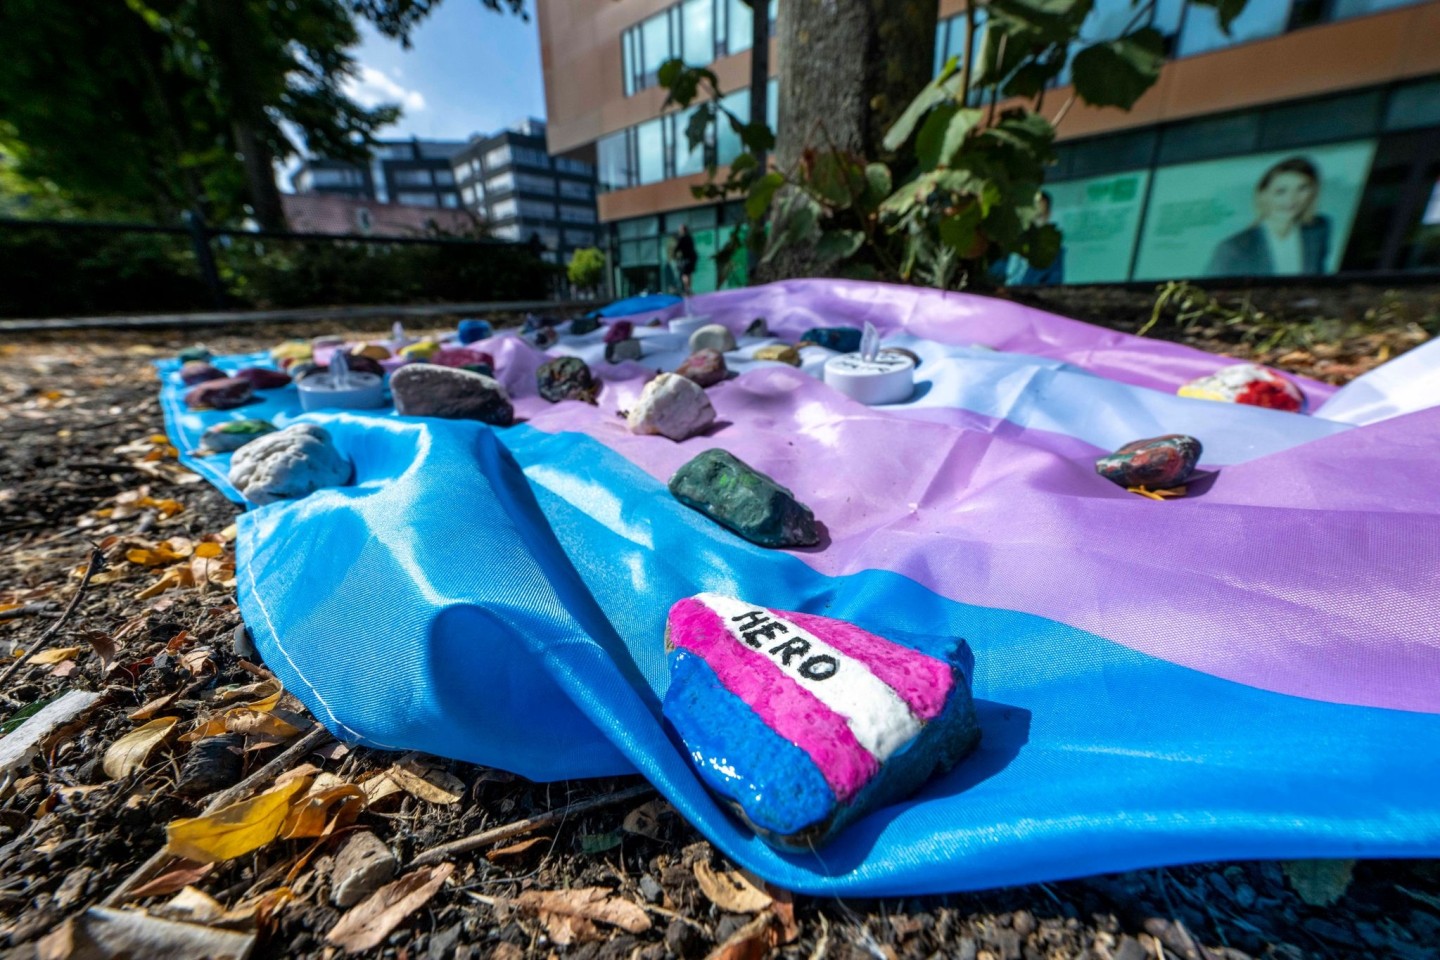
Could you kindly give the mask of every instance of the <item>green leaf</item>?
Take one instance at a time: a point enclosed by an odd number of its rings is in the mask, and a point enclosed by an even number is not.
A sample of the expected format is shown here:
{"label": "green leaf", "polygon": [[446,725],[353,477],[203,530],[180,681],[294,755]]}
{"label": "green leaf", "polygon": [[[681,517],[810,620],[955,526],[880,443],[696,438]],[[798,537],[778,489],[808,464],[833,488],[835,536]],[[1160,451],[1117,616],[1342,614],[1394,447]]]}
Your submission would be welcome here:
{"label": "green leaf", "polygon": [[983,216],[979,203],[967,203],[956,215],[942,219],[939,226],[939,236],[944,243],[962,257],[971,257]]}
{"label": "green leaf", "polygon": [[781,250],[791,246],[805,246],[817,243],[821,235],[819,223],[822,209],[817,201],[802,189],[792,189],[782,194],[772,212],[772,229],[762,262],[770,262]]}
{"label": "green leaf", "polygon": [[1211,7],[1216,10],[1221,28],[1229,36],[1232,22],[1244,11],[1247,0],[1193,0],[1198,4]]}
{"label": "green leaf", "polygon": [[729,167],[732,175],[745,173],[745,172],[757,167],[758,161],[754,155],[750,153],[741,153],[730,163]]}
{"label": "green leaf", "polygon": [[1325,907],[1334,904],[1346,893],[1352,878],[1356,860],[1300,860],[1283,862],[1282,866],[1290,885],[1305,903],[1314,907]]}
{"label": "green leaf", "polygon": [[1112,41],[1095,44],[1080,51],[1073,60],[1073,74],[1076,93],[1083,101],[1096,106],[1113,106],[1128,110],[1157,80],[1164,61],[1164,43],[1162,35],[1154,29],[1148,27]]}
{"label": "green leaf", "polygon": [[680,77],[681,73],[685,70],[685,64],[683,60],[674,57],[662,63],[658,71],[658,81],[661,86],[668,88],[673,86]]}
{"label": "green leaf", "polygon": [[930,170],[951,165],[971,132],[980,124],[983,114],[982,110],[961,108],[953,104],[942,104],[931,112],[921,129],[916,141],[916,153],[923,170]]}
{"label": "green leaf", "polygon": [[824,201],[840,209],[848,209],[853,202],[856,190],[863,182],[863,174],[858,164],[845,154],[837,151],[827,151],[816,156],[812,165],[807,185]]}
{"label": "green leaf", "polygon": [[816,255],[824,260],[844,260],[854,255],[864,243],[864,234],[859,230],[828,230],[816,245]]}
{"label": "green leaf", "polygon": [[951,56],[936,78],[921,91],[886,133],[883,142],[884,150],[897,151],[911,135],[922,118],[933,107],[953,98],[959,86],[958,59]]}
{"label": "green leaf", "polygon": [[1032,225],[1022,239],[1021,252],[1032,265],[1039,268],[1049,267],[1059,254],[1063,240],[1061,231],[1051,223],[1042,225]]}
{"label": "green leaf", "polygon": [[752,187],[750,193],[745,202],[746,213],[749,218],[757,221],[763,219],[769,209],[776,190],[786,182],[783,175],[777,172],[769,172],[759,179]]}
{"label": "green leaf", "polygon": [[707,132],[713,120],[713,106],[705,104],[696,108],[690,117],[686,125],[686,140],[689,147],[692,151],[704,144]]}
{"label": "green leaf", "polygon": [[599,834],[581,834],[579,838],[582,854],[593,855],[605,852],[620,846],[624,839],[622,830],[616,830],[607,833]]}
{"label": "green leaf", "polygon": [[865,169],[866,188],[865,201],[867,207],[874,207],[884,202],[893,189],[891,172],[887,166],[878,162],[874,162],[867,165]]}
{"label": "green leaf", "polygon": [[774,134],[763,121],[755,121],[740,127],[738,131],[742,144],[749,150],[756,153],[767,152],[774,149],[776,142]]}

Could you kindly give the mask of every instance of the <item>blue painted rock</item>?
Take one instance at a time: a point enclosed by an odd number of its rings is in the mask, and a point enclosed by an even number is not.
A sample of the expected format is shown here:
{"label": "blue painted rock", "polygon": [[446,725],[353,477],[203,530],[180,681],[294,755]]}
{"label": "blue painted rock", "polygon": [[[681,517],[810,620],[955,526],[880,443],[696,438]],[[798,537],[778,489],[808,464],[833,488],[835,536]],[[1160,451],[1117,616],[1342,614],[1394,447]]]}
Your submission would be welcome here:
{"label": "blue painted rock", "polygon": [[707,387],[723,381],[728,377],[728,369],[723,354],[713,349],[702,349],[694,352],[676,368],[675,373],[693,381],[701,387]]}
{"label": "blue painted rock", "polygon": [[626,340],[633,336],[634,325],[630,320],[618,320],[609,325],[604,336],[605,344],[611,344]]}
{"label": "blue painted rock", "polygon": [[843,353],[857,352],[860,348],[862,335],[861,329],[850,327],[818,327],[809,330],[799,339],[825,348]]}
{"label": "blue painted rock", "polygon": [[1097,459],[1096,470],[1102,476],[1123,487],[1144,486],[1155,488],[1167,488],[1181,485],[1190,478],[1202,453],[1202,444],[1196,439],[1186,435],[1167,435],[1161,437],[1133,442],[1124,446],[1114,453]]}
{"label": "blue painted rock", "polygon": [[692,332],[689,339],[689,348],[692,353],[704,349],[714,350],[722,353],[736,349],[737,343],[732,333],[725,326],[718,324],[707,324]]}
{"label": "blue painted rock", "polygon": [[208,381],[226,378],[227,374],[206,361],[202,360],[192,360],[182,364],[179,373],[180,380],[187,385],[192,386]]}
{"label": "blue painted rock", "polygon": [[597,318],[585,316],[572,320],[568,330],[569,334],[578,336],[592,333],[601,326]]}
{"label": "blue painted rock", "polygon": [[458,329],[458,339],[461,344],[468,344],[494,336],[491,324],[487,321],[475,319],[464,319],[459,322]]}
{"label": "blue painted rock", "polygon": [[745,331],[745,337],[768,338],[770,335],[766,318],[762,317],[757,317],[748,325]]}
{"label": "blue painted rock", "polygon": [[217,424],[207,428],[201,438],[201,443],[205,448],[218,453],[232,452],[263,435],[276,432],[277,428],[269,421],[257,419],[242,419]]}
{"label": "blue painted rock", "polygon": [[549,321],[534,314],[527,314],[524,319],[521,330],[521,334],[532,334],[537,332],[541,327],[550,325]]}
{"label": "blue painted rock", "polygon": [[224,378],[204,382],[194,387],[185,394],[185,403],[192,408],[231,409],[249,402],[253,396],[253,387],[249,381],[237,378]]}
{"label": "blue painted rock", "polygon": [[561,357],[546,362],[537,371],[537,384],[540,395],[549,402],[556,403],[565,400],[579,400],[594,404],[601,385],[594,377],[585,362],[577,357]]}
{"label": "blue painted rock", "polygon": [[468,370],[433,364],[412,364],[400,368],[391,376],[390,383],[396,411],[399,415],[474,420],[497,426],[509,426],[514,420],[513,405],[503,385],[489,376]]}
{"label": "blue painted rock", "polygon": [[613,364],[627,361],[637,361],[643,357],[643,347],[638,339],[631,338],[605,343],[605,361]]}
{"label": "blue painted rock", "polygon": [[678,602],[668,612],[666,642],[672,679],[661,709],[704,783],[771,845],[787,850],[809,850],[826,842],[848,823],[871,810],[908,797],[933,776],[948,771],[977,747],[980,732],[970,691],[973,658],[963,638],[928,638],[925,653],[832,618],[772,609],[731,597],[704,593]]}
{"label": "blue painted rock", "polygon": [[197,344],[182,350],[177,353],[176,357],[182,364],[197,361],[203,361],[207,362],[213,359],[213,354],[203,345]]}
{"label": "blue painted rock", "polygon": [[1177,392],[1180,396],[1243,404],[1290,412],[1304,412],[1308,399],[1298,386],[1283,376],[1258,365],[1241,363],[1225,367],[1211,375],[1194,379],[1181,386]]}
{"label": "blue painted rock", "polygon": [[256,390],[279,389],[290,385],[293,379],[288,373],[270,368],[258,367],[249,367],[239,371],[234,375],[236,378],[248,380]]}
{"label": "blue painted rock", "polygon": [[798,502],[789,490],[724,450],[712,449],[700,454],[679,468],[669,481],[668,488],[677,499],[758,545],[770,547],[811,546],[820,541],[811,509]]}
{"label": "blue painted rock", "polygon": [[354,467],[335,447],[328,433],[318,425],[303,423],[261,436],[237,450],[233,456],[228,476],[231,484],[250,502],[259,505],[304,497],[318,489],[348,484]]}

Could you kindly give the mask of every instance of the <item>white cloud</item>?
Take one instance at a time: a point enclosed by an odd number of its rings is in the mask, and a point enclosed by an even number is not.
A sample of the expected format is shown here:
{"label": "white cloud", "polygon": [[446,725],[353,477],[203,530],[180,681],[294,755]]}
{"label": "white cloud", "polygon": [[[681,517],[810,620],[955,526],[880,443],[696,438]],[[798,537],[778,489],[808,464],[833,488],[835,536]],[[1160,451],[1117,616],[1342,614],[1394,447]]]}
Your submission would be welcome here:
{"label": "white cloud", "polygon": [[408,89],[380,70],[366,65],[361,65],[359,77],[346,80],[345,93],[363,106],[372,107],[381,103],[398,103],[408,114],[426,109],[426,100],[420,92]]}

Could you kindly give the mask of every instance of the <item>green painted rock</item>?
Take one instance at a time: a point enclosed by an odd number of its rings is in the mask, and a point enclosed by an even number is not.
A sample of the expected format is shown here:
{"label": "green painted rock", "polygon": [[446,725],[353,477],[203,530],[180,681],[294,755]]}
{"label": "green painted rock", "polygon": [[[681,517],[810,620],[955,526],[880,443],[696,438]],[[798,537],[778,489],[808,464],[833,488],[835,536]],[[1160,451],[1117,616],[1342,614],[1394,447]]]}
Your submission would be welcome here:
{"label": "green painted rock", "polygon": [[669,490],[681,502],[695,509],[754,543],[769,547],[811,546],[820,541],[811,509],[796,500],[790,491],[724,450],[712,449],[700,454],[680,468],[669,481]]}
{"label": "green painted rock", "polygon": [[220,423],[208,428],[201,437],[201,445],[208,449],[220,453],[233,452],[253,440],[263,435],[275,432],[277,428],[269,421],[258,419],[243,419]]}
{"label": "green painted rock", "polygon": [[182,363],[201,361],[209,362],[213,357],[212,352],[202,344],[197,344],[179,351],[175,358]]}
{"label": "green painted rock", "polygon": [[600,321],[593,317],[579,317],[571,321],[569,329],[569,334],[578,336],[588,334],[600,328]]}

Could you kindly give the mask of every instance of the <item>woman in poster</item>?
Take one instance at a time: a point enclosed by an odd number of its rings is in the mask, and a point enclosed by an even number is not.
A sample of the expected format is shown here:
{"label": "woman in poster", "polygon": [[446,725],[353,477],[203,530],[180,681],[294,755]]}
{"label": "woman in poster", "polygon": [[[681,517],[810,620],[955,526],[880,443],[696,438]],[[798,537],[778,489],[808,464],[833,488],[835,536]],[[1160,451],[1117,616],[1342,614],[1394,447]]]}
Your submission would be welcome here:
{"label": "woman in poster", "polygon": [[1208,277],[1320,274],[1325,272],[1330,240],[1330,223],[1327,217],[1316,213],[1320,184],[1318,170],[1310,160],[1297,156],[1280,162],[1268,169],[1257,184],[1254,199],[1258,218],[1252,226],[1229,237],[1216,246],[1205,272]]}

